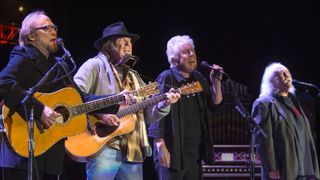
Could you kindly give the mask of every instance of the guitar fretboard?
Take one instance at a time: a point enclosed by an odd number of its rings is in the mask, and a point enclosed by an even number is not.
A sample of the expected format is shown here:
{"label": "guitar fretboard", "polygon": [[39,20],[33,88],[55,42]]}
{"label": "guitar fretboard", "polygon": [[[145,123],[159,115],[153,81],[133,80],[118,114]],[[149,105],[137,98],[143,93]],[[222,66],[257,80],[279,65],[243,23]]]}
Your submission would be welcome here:
{"label": "guitar fretboard", "polygon": [[131,114],[156,104],[157,103],[166,99],[168,99],[167,98],[166,94],[163,94],[156,96],[146,100],[142,102],[137,103],[130,106],[122,109],[118,111],[119,112],[115,115],[119,118],[121,118],[129,114]]}
{"label": "guitar fretboard", "polygon": [[[125,100],[125,96],[122,94],[117,94],[119,95],[115,95],[99,99],[87,102],[88,103],[85,103],[71,107],[71,111],[74,116],[77,115],[84,113],[87,113],[104,108],[112,105],[120,103],[120,102]],[[132,95],[137,95],[137,91],[131,91],[130,93],[134,94]]]}
{"label": "guitar fretboard", "polygon": [[[160,94],[162,95],[155,96],[144,101],[137,103],[125,108],[119,110],[117,114],[115,115],[119,118],[121,118],[129,114],[131,114],[143,109],[151,106],[156,104],[157,103],[166,99],[168,99],[167,98],[166,94]],[[197,81],[190,84],[188,84],[182,87],[175,90],[174,91],[178,92],[182,95],[186,95],[188,94],[200,92],[203,90],[201,85],[199,81]]]}

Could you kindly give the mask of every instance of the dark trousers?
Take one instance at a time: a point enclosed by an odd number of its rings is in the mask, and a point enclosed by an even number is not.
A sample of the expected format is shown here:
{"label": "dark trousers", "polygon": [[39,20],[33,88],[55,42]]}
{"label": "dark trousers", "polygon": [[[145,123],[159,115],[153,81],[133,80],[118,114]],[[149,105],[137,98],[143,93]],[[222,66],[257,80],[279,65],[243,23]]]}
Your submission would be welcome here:
{"label": "dark trousers", "polygon": [[159,180],[201,180],[202,178],[202,170],[201,161],[199,157],[198,151],[190,151],[184,155],[183,158],[183,166],[181,170],[175,170],[170,168],[166,168],[160,165],[159,161],[157,160],[153,163],[155,163],[155,167],[158,177]]}
{"label": "dark trousers", "polygon": [[[1,175],[2,175],[0,179],[7,180],[27,180],[28,178],[28,174],[27,170],[23,169],[4,168],[3,169],[2,167],[2,171]],[[39,172],[38,177],[35,175],[33,175],[33,179],[36,180],[59,180],[59,175],[52,175],[40,173]]]}

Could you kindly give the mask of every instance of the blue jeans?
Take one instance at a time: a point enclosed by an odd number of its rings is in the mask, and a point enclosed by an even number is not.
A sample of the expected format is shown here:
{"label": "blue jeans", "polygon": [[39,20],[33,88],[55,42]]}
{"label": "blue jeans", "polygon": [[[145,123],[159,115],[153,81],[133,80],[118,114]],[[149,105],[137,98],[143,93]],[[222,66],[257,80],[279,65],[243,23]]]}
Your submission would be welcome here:
{"label": "blue jeans", "polygon": [[142,163],[134,163],[123,161],[123,159],[121,151],[113,149],[106,147],[97,157],[93,159],[86,163],[86,168],[87,180],[112,180],[115,178],[121,180],[142,180],[143,176]]}

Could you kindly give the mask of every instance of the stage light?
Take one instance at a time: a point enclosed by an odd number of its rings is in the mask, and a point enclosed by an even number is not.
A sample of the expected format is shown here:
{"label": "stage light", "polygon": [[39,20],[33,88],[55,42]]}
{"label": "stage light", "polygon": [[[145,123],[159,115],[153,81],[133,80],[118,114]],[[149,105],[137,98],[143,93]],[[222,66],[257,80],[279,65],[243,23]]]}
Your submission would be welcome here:
{"label": "stage light", "polygon": [[23,5],[19,6],[18,10],[20,11],[18,12],[23,12],[24,11],[24,7],[22,6]]}

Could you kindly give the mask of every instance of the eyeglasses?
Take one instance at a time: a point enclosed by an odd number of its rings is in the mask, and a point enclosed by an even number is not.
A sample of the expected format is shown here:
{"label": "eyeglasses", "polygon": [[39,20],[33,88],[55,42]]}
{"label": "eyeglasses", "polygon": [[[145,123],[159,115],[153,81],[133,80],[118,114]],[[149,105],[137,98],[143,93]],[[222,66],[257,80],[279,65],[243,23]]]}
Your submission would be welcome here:
{"label": "eyeglasses", "polygon": [[36,30],[44,30],[46,32],[50,32],[54,29],[57,33],[58,30],[58,27],[55,25],[48,25],[40,27],[33,29]]}

